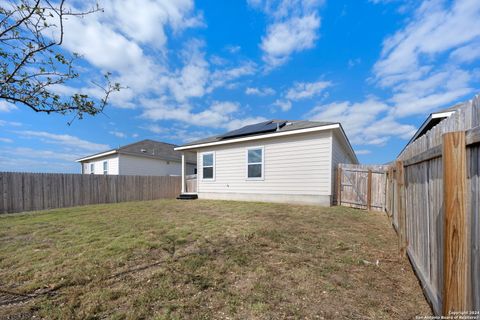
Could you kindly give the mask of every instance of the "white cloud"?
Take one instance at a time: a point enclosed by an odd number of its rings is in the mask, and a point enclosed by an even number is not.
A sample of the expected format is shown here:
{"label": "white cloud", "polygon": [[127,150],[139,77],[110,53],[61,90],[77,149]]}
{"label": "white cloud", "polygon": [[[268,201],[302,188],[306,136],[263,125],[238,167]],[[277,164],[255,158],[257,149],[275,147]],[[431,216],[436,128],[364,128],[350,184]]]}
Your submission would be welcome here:
{"label": "white cloud", "polygon": [[211,131],[197,130],[193,130],[189,127],[188,129],[175,127],[158,127],[161,129],[159,130],[153,126],[148,127],[150,128],[144,128],[158,135],[160,139],[163,139],[167,141],[172,140],[176,140],[184,142],[184,143],[210,136],[214,135]]}
{"label": "white cloud", "polygon": [[480,57],[480,41],[475,41],[477,42],[474,42],[458,48],[453,51],[450,55],[450,57],[453,61],[461,63],[469,63],[479,59]]}
{"label": "white cloud", "polygon": [[9,138],[6,138],[0,137],[0,142],[7,143],[13,143],[13,140]]}
{"label": "white cloud", "polygon": [[230,45],[225,48],[225,49],[232,54],[238,53],[241,49],[241,47],[237,45]]}
{"label": "white cloud", "polygon": [[205,55],[202,49],[204,45],[203,41],[192,40],[183,51],[184,65],[180,70],[178,70],[171,75],[167,75],[163,77],[162,81],[166,82],[169,89],[178,102],[185,102],[188,98],[195,97],[200,97],[204,95],[206,90],[206,86],[209,78],[209,67],[208,63],[205,59]]}
{"label": "white cloud", "polygon": [[43,158],[41,161],[40,158],[23,158],[19,155],[15,156],[7,155],[9,156],[2,156],[2,153],[0,149],[0,170],[5,171],[32,172],[72,172],[79,173],[79,165],[71,161],[61,161],[63,160],[54,161],[51,159]]}
{"label": "white cloud", "polygon": [[287,100],[283,100],[277,99],[273,104],[273,105],[278,107],[283,111],[287,111],[291,109],[292,105],[291,101]]}
{"label": "white cloud", "polygon": [[211,73],[210,85],[207,91],[210,92],[219,87],[223,87],[226,84],[230,83],[232,81],[245,76],[252,75],[256,73],[256,65],[252,62],[248,61],[240,64],[239,66],[231,68],[227,68],[222,70],[216,70]]}
{"label": "white cloud", "polygon": [[405,27],[384,41],[381,57],[374,67],[375,78],[379,85],[393,91],[393,95],[390,101],[394,104],[394,114],[404,117],[415,114],[423,114],[441,106],[451,103],[464,96],[473,92],[471,82],[474,76],[472,69],[461,65],[470,63],[480,58],[478,51],[478,40],[480,36],[480,2],[476,0],[459,0],[451,2],[433,0],[422,2],[415,11],[412,18]]}
{"label": "white cloud", "polygon": [[168,127],[164,127],[157,124],[154,124],[150,125],[143,127],[142,128],[150,131],[154,133],[159,134],[168,132],[169,128]]}
{"label": "white cloud", "polygon": [[41,150],[23,147],[19,147],[17,148],[6,148],[1,151],[2,154],[21,158],[40,159],[58,160],[65,161],[73,161],[77,158],[76,155],[72,155],[72,154],[55,151],[47,150]]}
{"label": "white cloud", "polygon": [[331,86],[331,82],[327,81],[320,81],[314,82],[309,83],[305,82],[299,82],[295,83],[293,87],[289,89],[286,94],[286,98],[290,100],[297,100],[309,98],[313,97],[320,94],[325,89],[330,86]]}
{"label": "white cloud", "polygon": [[108,145],[91,142],[71,135],[63,134],[55,134],[47,132],[41,131],[32,131],[26,130],[24,131],[17,131],[16,133],[21,136],[33,138],[38,138],[45,142],[59,145],[70,148],[76,150],[80,149],[84,151],[96,152],[103,151],[110,149]]}
{"label": "white cloud", "polygon": [[0,119],[0,126],[10,126],[17,127],[22,126],[22,123],[18,122],[7,121],[3,120]]}
{"label": "white cloud", "polygon": [[239,106],[237,103],[227,102],[216,102],[209,108],[194,115],[194,120],[195,122],[207,127],[222,127],[232,120],[232,114],[238,110]]}
{"label": "white cloud", "polygon": [[[214,102],[207,108],[201,111],[195,111],[191,105],[185,104],[178,106],[173,106],[161,100],[155,101],[144,101],[147,107],[141,116],[152,121],[167,120],[175,120],[190,125],[214,128],[230,128],[238,124],[255,121],[264,118],[254,117],[242,117],[239,115],[240,107],[239,103],[226,101],[222,102],[218,101]],[[161,130],[159,126],[152,125],[146,127],[152,131],[157,129]]]}
{"label": "white cloud", "polygon": [[159,83],[166,86],[175,100],[180,103],[185,103],[191,98],[197,98],[202,97],[220,87],[228,87],[236,80],[245,76],[251,75],[256,72],[256,65],[250,61],[244,61],[235,66],[222,66],[222,68],[211,70],[211,67],[205,58],[204,47],[204,42],[197,40],[191,40],[182,52],[183,62],[183,67],[180,69],[162,76]]}
{"label": "white cloud", "polygon": [[245,94],[249,95],[266,96],[273,95],[277,92],[273,89],[268,87],[263,88],[253,87],[247,87],[245,91]]}
{"label": "white cloud", "polygon": [[[113,72],[113,80],[128,88],[112,95],[109,101],[114,106],[124,108],[142,108],[142,116],[154,121],[165,119],[197,125],[197,119],[201,126],[226,127],[232,119],[247,118],[237,110],[233,111],[224,104],[224,110],[218,110],[214,104],[204,109],[193,108],[192,105],[198,105],[195,100],[209,95],[219,88],[231,89],[239,85],[238,79],[257,73],[257,65],[251,61],[234,57],[228,60],[216,55],[208,61],[204,41],[193,38],[186,40],[180,39],[179,50],[168,51],[169,37],[175,37],[184,29],[204,26],[202,16],[196,11],[193,0],[142,0],[132,3],[119,0],[104,0],[100,5],[105,9],[105,13],[92,14],[82,18],[70,17],[65,25],[65,36],[64,47],[70,51],[80,53],[93,67],[83,74],[87,79],[96,77],[96,71]],[[79,91],[95,96],[101,96],[102,92],[88,84]],[[55,89],[62,94],[70,94],[79,90],[66,86],[59,86]],[[240,46],[230,46],[225,48],[231,55],[240,51]],[[118,137],[127,136],[121,132],[110,132]],[[92,4],[93,0],[81,4],[87,7]]]}
{"label": "white cloud", "polygon": [[167,42],[167,36],[165,30],[167,26],[177,32],[183,29],[203,25],[202,18],[193,14],[194,8],[194,2],[191,0],[163,0],[159,1],[151,0],[122,1],[118,0],[110,0],[104,2],[105,11],[109,20],[115,22],[115,27],[130,38],[143,43],[148,43],[158,48],[165,46]]}
{"label": "white cloud", "polygon": [[271,68],[284,64],[290,57],[293,53],[302,51],[314,47],[315,43],[319,36],[318,31],[320,27],[320,18],[317,12],[323,1],[317,0],[283,0],[275,1],[263,0],[249,0],[248,3],[253,8],[263,11],[271,21],[267,26],[266,35],[263,36],[260,46],[263,52],[263,59],[267,64]]}
{"label": "white cloud", "polygon": [[[202,73],[207,73],[208,64],[203,63],[203,56],[194,56],[190,59],[184,59],[185,67],[174,69],[169,66],[167,45],[168,39],[167,32],[170,32],[172,37],[187,28],[203,26],[202,16],[196,13],[193,0],[141,0],[132,2],[119,0],[104,0],[99,5],[106,10],[101,13],[91,14],[81,18],[71,17],[65,21],[65,35],[63,46],[70,51],[78,53],[95,68],[82,72],[86,78],[93,78],[98,77],[98,71],[113,73],[112,80],[118,82],[125,88],[111,95],[110,103],[116,107],[129,108],[138,107],[138,99],[153,92],[160,95],[169,89],[179,100],[204,95],[204,89],[202,79]],[[95,96],[103,94],[88,81],[82,91]],[[80,4],[85,8],[95,5],[95,1],[89,0]],[[65,94],[71,93],[72,89],[67,88]],[[185,94],[181,94],[181,90],[185,90]],[[87,92],[94,89],[97,91]]]}
{"label": "white cloud", "polygon": [[324,90],[332,85],[330,81],[318,81],[314,82],[297,82],[282,95],[282,99],[278,99],[272,104],[277,107],[278,107],[283,111],[287,111],[291,109],[292,105],[292,101],[297,101],[299,100],[312,98],[321,94]]}
{"label": "white cloud", "polygon": [[15,105],[4,100],[0,100],[0,112],[9,112],[13,110],[15,110],[18,108]]}
{"label": "white cloud", "polygon": [[376,4],[381,4],[385,5],[395,3],[399,5],[397,10],[401,13],[405,13],[409,11],[413,7],[416,5],[418,0],[369,0],[369,2]]}
{"label": "white cloud", "polygon": [[387,112],[392,108],[374,97],[369,97],[364,101],[356,103],[352,103],[347,101],[341,102],[336,102],[324,105],[320,105],[312,109],[307,115],[309,119],[323,121],[341,122],[352,142],[358,145],[384,145],[392,136],[404,139],[410,138],[415,133],[415,127],[397,122]]}
{"label": "white cloud", "polygon": [[360,58],[357,58],[353,59],[349,59],[348,62],[348,67],[351,68],[352,68],[360,64],[361,64],[362,60]]}
{"label": "white cloud", "polygon": [[278,66],[284,64],[289,58],[292,53],[302,51],[313,47],[318,37],[317,31],[320,26],[320,18],[315,14],[299,17],[294,17],[286,21],[274,23],[268,27],[266,36],[262,38],[261,48],[264,52],[263,60],[272,67]]}
{"label": "white cloud", "polygon": [[118,138],[125,138],[128,136],[124,133],[119,131],[109,131],[110,134],[113,135]]}
{"label": "white cloud", "polygon": [[371,151],[367,149],[362,149],[358,150],[355,150],[355,153],[358,155],[366,155],[371,153]]}

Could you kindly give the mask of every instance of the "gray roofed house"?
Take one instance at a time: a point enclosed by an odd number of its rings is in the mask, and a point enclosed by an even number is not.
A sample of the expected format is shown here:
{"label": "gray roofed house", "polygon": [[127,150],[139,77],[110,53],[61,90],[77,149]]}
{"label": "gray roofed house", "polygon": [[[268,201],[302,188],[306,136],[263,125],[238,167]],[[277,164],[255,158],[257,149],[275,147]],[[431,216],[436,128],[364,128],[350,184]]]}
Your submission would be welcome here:
{"label": "gray roofed house", "polygon": [[[181,168],[182,154],[174,149],[177,145],[158,141],[147,139],[99,153],[83,157],[77,160],[82,166],[82,173],[87,174],[133,175],[152,175],[156,176],[181,175]],[[195,157],[187,155],[186,161],[188,174],[195,174],[196,162]]]}
{"label": "gray roofed house", "polygon": [[182,194],[179,198],[196,198],[279,202],[330,205],[334,202],[336,168],[339,163],[359,163],[340,123],[330,122],[295,120],[270,120],[247,126],[225,133],[190,142],[174,149],[185,154],[195,154],[197,158],[198,172],[196,181],[182,179]]}
{"label": "gray roofed house", "polygon": [[[318,127],[335,124],[339,124],[338,123],[331,122],[311,121],[301,120],[271,120],[260,123],[249,125],[242,128],[241,129],[246,127],[253,126],[269,122],[280,123],[284,122],[288,125],[281,126],[275,132],[279,133],[289,131],[303,129]],[[214,142],[222,140],[222,136],[229,134],[240,129],[237,129],[220,135],[211,136],[203,139],[192,141],[181,146],[181,147],[194,145],[206,143]],[[254,133],[249,136],[260,135],[263,133]]]}
{"label": "gray roofed house", "polygon": [[400,153],[401,154],[406,147],[412,143],[425,134],[443,120],[449,117],[458,110],[458,108],[463,104],[459,104],[440,110],[431,113],[416,132],[413,136],[405,146]]}

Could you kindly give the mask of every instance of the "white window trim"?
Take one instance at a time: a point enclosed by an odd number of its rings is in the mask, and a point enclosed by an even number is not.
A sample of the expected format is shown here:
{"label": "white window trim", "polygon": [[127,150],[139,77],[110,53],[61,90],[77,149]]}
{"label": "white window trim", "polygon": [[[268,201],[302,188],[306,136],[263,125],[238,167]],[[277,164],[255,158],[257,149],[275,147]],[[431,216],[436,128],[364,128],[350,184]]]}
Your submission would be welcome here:
{"label": "white window trim", "polygon": [[[90,163],[90,174],[95,174],[95,164],[94,163]],[[93,171],[92,169],[93,167]]]}
{"label": "white window trim", "polygon": [[[216,156],[214,151],[210,151],[212,152],[205,152],[201,153],[201,157],[202,175],[202,181],[215,181],[216,175]],[[204,155],[208,155],[211,154],[213,155],[213,165],[212,163],[213,173],[212,178],[204,178],[203,173],[204,166],[203,161],[203,157]],[[207,168],[209,167],[211,166],[207,166]],[[197,173],[198,175],[198,172]]]}
{"label": "white window trim", "polygon": [[[102,162],[102,166],[103,172],[104,175],[108,175],[108,168],[109,170],[108,160],[107,162],[106,160]],[[105,163],[106,165],[106,170],[105,167]]]}
{"label": "white window trim", "polygon": [[[246,157],[245,162],[246,162],[245,167],[245,177],[247,181],[263,181],[265,178],[264,170],[265,166],[265,153],[264,146],[256,146],[254,147],[248,147],[245,152]],[[248,154],[249,150],[259,150],[257,149],[261,149],[262,155],[262,161],[257,163],[249,163],[248,160]],[[261,164],[261,177],[248,177],[248,165],[251,164]]]}

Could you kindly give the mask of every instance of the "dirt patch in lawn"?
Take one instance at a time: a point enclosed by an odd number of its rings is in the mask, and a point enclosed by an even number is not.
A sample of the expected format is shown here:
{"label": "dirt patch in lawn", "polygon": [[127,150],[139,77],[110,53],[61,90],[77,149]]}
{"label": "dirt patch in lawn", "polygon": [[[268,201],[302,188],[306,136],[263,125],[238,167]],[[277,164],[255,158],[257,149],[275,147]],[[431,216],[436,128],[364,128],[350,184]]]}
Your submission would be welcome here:
{"label": "dirt patch in lawn", "polygon": [[36,316],[51,319],[92,319],[101,318],[124,319],[152,318],[161,319],[387,319],[407,319],[431,313],[408,261],[398,253],[396,237],[385,215],[344,208],[325,208],[310,206],[218,201],[172,201],[168,200],[82,207],[0,217],[0,291],[0,318],[21,319]]}

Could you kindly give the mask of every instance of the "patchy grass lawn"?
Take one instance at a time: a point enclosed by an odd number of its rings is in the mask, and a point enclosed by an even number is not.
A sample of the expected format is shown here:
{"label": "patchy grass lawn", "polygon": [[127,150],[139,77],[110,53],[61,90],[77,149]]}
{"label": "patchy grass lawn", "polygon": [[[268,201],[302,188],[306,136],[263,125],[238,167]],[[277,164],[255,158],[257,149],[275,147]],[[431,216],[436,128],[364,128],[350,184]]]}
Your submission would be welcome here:
{"label": "patchy grass lawn", "polygon": [[333,319],[404,319],[432,313],[406,258],[400,258],[395,234],[384,215],[337,207],[329,208],[275,204],[217,201],[188,201],[162,200],[156,201],[89,206],[4,216],[0,218],[0,318],[20,319],[35,316],[50,319],[94,319],[101,318],[124,319],[152,318],[157,319],[277,319],[282,318]]}

